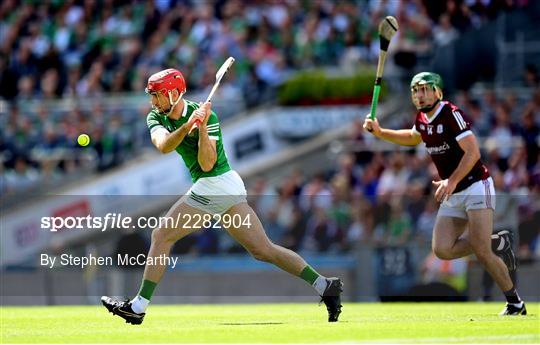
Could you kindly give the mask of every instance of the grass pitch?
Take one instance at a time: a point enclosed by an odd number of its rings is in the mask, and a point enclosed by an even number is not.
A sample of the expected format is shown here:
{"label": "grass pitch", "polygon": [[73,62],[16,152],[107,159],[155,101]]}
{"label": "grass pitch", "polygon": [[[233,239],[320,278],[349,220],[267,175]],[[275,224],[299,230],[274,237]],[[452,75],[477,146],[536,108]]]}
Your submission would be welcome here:
{"label": "grass pitch", "polygon": [[95,306],[59,307],[1,307],[1,343],[346,343],[373,342],[392,343],[540,343],[540,303],[527,303],[528,316],[508,317],[496,316],[505,303],[421,303],[415,304],[345,303],[339,323],[327,323],[326,307],[310,304],[195,305],[151,305],[143,325],[137,326],[127,325],[121,319],[110,314],[100,304]]}

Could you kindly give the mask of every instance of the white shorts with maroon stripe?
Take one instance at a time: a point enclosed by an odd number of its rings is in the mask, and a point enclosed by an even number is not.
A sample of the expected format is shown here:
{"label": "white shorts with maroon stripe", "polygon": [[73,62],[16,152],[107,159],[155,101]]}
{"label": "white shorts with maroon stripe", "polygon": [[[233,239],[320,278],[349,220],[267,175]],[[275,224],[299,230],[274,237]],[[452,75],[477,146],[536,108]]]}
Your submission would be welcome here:
{"label": "white shorts with maroon stripe", "polygon": [[453,194],[444,201],[441,205],[438,212],[438,216],[456,217],[459,218],[468,219],[466,211],[476,209],[483,209],[490,208],[494,210],[496,205],[495,191],[492,178],[490,177],[486,179],[478,181],[461,191]]}

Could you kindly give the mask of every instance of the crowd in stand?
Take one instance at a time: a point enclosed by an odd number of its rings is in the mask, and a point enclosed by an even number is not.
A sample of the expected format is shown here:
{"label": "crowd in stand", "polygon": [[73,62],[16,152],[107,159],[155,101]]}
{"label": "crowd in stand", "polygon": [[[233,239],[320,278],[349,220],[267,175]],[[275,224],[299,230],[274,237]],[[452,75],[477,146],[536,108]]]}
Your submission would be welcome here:
{"label": "crowd in stand", "polygon": [[43,2],[37,1],[20,2],[9,0],[0,5],[0,30],[3,34],[0,50],[0,68],[2,72],[0,96],[9,99],[47,99],[71,96],[87,96],[142,91],[148,75],[167,66],[178,66],[184,71],[191,88],[205,87],[212,82],[216,65],[232,54],[236,59],[236,84],[247,91],[245,96],[252,99],[254,89],[279,84],[290,71],[322,65],[336,65],[344,60],[358,58],[369,59],[377,56],[377,24],[382,15],[396,15],[401,28],[396,41],[397,49],[416,52],[429,50],[433,44],[444,45],[457,38],[460,33],[495,18],[501,11],[526,5],[528,1],[456,0],[435,3],[416,0],[390,1],[336,1],[326,0],[308,1],[292,0],[258,1],[222,0],[216,1],[164,0],[150,1],[124,0],[80,1],[74,0]]}
{"label": "crowd in stand", "polygon": [[[391,14],[397,17],[401,28],[394,46],[397,53],[412,53],[421,56],[455,40],[461,33],[494,18],[500,11],[526,5],[527,1],[468,0],[439,2],[405,1],[214,1],[101,1],[19,2],[7,0],[0,5],[0,97],[10,102],[9,108],[1,111],[0,147],[2,164],[1,193],[12,193],[31,188],[41,181],[58,178],[85,165],[75,139],[82,129],[92,128],[92,144],[98,157],[97,169],[104,170],[136,155],[139,148],[149,143],[143,119],[148,108],[105,110],[98,101],[89,113],[77,109],[60,113],[42,105],[30,111],[20,105],[27,101],[99,97],[141,91],[149,74],[165,67],[178,65],[185,74],[190,89],[206,88],[213,82],[216,67],[230,54],[236,58],[235,70],[228,81],[242,93],[249,107],[273,98],[272,90],[295,71],[318,66],[349,66],[359,61],[374,61],[377,56],[376,24],[382,15]],[[388,154],[363,152],[342,155],[335,171],[308,177],[296,172],[278,187],[278,196],[252,199],[272,238],[290,248],[323,251],[345,251],[357,241],[398,245],[414,239],[425,241],[430,239],[437,206],[430,194],[430,182],[437,174],[424,153],[396,151]],[[456,99],[470,117],[479,136],[485,138],[483,153],[500,194],[510,194],[514,203],[501,201],[496,225],[518,228],[521,258],[539,256],[540,192],[539,134],[540,98],[538,91],[521,107],[511,95],[500,100],[489,90],[481,100],[464,93]],[[203,235],[192,245],[202,252],[219,250],[219,244]],[[269,187],[262,180],[252,187],[252,195],[265,194]],[[527,86],[538,86],[536,67],[530,66]],[[364,141],[364,136],[358,123],[353,140]],[[509,217],[510,207],[515,207],[516,218]]]}
{"label": "crowd in stand", "polygon": [[[37,112],[30,116],[17,106],[11,106],[9,113],[0,115],[0,152],[1,168],[0,193],[15,194],[36,191],[37,186],[52,188],[66,178],[78,176],[84,173],[105,171],[141,154],[142,149],[151,145],[146,124],[145,117],[150,108],[148,102],[139,108],[121,107],[107,111],[100,103],[96,103],[90,110],[77,109],[65,112],[52,110],[42,105],[37,107]],[[91,139],[90,147],[82,147],[77,144],[77,139],[80,133],[87,133]]]}
{"label": "crowd in stand", "polygon": [[[526,5],[528,1],[449,0],[445,3],[414,0],[392,1],[339,1],[323,0],[311,1],[289,0],[262,1],[218,0],[214,1],[182,0],[139,1],[135,0],[107,0],[25,1],[6,0],[0,4],[0,97],[14,105],[1,108],[0,150],[2,163],[1,193],[13,193],[33,187],[39,182],[55,180],[86,165],[77,149],[75,137],[83,130],[90,134],[98,162],[92,167],[102,171],[138,154],[139,147],[148,143],[137,124],[147,109],[126,109],[125,105],[110,110],[100,106],[99,97],[131,93],[141,93],[150,74],[165,67],[176,66],[184,72],[190,90],[208,87],[213,81],[216,68],[229,54],[236,58],[234,71],[227,79],[231,88],[242,94],[248,107],[273,99],[275,88],[295,71],[318,66],[350,66],[362,61],[375,61],[378,52],[377,23],[383,15],[395,15],[400,23],[400,31],[395,39],[396,63],[411,68],[407,55],[421,56],[455,39],[459,34],[494,18],[499,12]],[[25,108],[26,102],[73,98],[93,99],[97,100],[95,106],[88,110],[75,109],[61,112],[48,106]]]}

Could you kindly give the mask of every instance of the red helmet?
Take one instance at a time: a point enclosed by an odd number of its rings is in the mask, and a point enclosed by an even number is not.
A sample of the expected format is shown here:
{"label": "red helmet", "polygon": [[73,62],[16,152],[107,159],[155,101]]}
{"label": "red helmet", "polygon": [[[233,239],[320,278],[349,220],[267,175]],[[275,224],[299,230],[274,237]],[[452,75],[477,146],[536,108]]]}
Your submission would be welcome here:
{"label": "red helmet", "polygon": [[169,98],[169,92],[171,92],[175,89],[177,89],[181,95],[186,92],[186,84],[181,72],[175,69],[170,68],[170,69],[163,70],[154,74],[148,79],[147,86],[145,92],[150,94],[160,92]]}

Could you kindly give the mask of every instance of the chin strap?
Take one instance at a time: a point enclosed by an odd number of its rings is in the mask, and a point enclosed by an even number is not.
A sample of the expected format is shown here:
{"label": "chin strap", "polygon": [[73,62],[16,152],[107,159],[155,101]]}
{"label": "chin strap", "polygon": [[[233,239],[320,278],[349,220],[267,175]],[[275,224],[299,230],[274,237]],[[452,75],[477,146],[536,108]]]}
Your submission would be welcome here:
{"label": "chin strap", "polygon": [[169,112],[165,115],[169,116],[172,112],[173,110],[180,101],[181,100],[184,93],[180,93],[179,97],[178,98],[175,102],[173,102],[172,97],[172,92],[170,91],[168,91],[168,94],[170,105],[171,106]]}
{"label": "chin strap", "polygon": [[437,99],[434,103],[434,104],[428,107],[420,108],[419,110],[425,113],[428,112],[432,111],[439,103],[440,101],[440,99]]}

